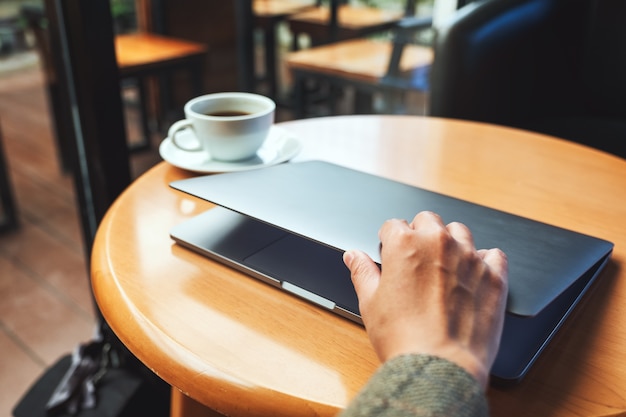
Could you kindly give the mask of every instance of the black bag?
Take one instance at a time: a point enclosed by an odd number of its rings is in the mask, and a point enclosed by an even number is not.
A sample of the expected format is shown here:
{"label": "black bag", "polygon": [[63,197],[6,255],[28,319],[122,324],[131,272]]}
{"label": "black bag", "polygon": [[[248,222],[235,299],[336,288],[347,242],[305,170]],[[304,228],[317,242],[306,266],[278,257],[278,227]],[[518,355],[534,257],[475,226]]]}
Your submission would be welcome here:
{"label": "black bag", "polygon": [[143,415],[154,417],[168,417],[170,410],[170,387],[146,368],[115,339],[98,337],[87,344],[79,345],[72,354],[65,355],[43,373],[17,404],[13,411],[13,417],[127,417]]}

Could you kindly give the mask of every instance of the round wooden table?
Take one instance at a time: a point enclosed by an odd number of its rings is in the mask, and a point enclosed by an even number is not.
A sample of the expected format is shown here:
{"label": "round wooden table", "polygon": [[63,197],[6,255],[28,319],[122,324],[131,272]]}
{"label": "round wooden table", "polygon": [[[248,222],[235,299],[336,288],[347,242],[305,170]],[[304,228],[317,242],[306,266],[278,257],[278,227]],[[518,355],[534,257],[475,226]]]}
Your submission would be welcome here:
{"label": "round wooden table", "polygon": [[[112,328],[135,355],[173,387],[173,415],[210,415],[199,403],[228,416],[331,416],[347,404],[379,365],[363,328],[177,245],[169,237],[169,228],[211,208],[211,204],[168,188],[169,182],[195,175],[162,162],[134,182],[111,207],[99,229],[92,254],[92,282],[98,304]],[[488,395],[493,416],[569,416],[612,415],[626,411],[626,267],[626,160],[558,139],[514,129],[469,122],[407,116],[347,116],[296,121],[280,124],[302,142],[302,151],[293,161],[317,159],[329,161],[615,242],[614,253],[594,292],[586,297],[519,386],[489,389]]]}

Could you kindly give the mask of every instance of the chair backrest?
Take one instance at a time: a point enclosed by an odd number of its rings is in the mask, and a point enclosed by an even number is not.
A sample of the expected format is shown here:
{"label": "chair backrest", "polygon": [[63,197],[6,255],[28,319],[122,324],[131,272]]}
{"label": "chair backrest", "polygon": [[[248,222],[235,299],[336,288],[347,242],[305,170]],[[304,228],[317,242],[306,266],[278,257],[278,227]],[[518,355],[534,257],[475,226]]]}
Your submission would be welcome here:
{"label": "chair backrest", "polygon": [[469,4],[460,10],[447,24],[440,28],[435,43],[435,57],[431,77],[431,114],[435,116],[456,117],[515,125],[532,118],[568,116],[579,114],[611,115],[625,115],[626,105],[626,25],[624,21],[626,2],[618,0],[487,0]]}
{"label": "chair backrest", "polygon": [[431,85],[429,114],[433,116],[466,119],[512,126],[557,136],[626,157],[626,23],[626,2],[621,0],[486,0],[470,4],[463,8],[446,24],[439,28],[435,43],[434,58],[430,80]]}
{"label": "chair backrest", "polygon": [[[396,79],[401,76],[401,71],[400,64],[403,53],[406,46],[414,41],[417,32],[431,29],[433,24],[433,16],[423,17],[408,16],[403,19],[394,27],[393,34],[393,46],[390,57],[386,74],[383,81],[393,85]],[[424,91],[428,89],[428,81],[425,77],[422,83]]]}
{"label": "chair backrest", "polygon": [[515,124],[536,114],[559,112],[570,113],[578,107],[580,98],[572,85],[579,85],[582,54],[581,47],[586,30],[589,0],[487,0],[469,4],[461,9],[447,24],[439,28],[434,45],[435,55],[431,76],[431,92],[430,113],[434,116],[452,117],[506,124]]}

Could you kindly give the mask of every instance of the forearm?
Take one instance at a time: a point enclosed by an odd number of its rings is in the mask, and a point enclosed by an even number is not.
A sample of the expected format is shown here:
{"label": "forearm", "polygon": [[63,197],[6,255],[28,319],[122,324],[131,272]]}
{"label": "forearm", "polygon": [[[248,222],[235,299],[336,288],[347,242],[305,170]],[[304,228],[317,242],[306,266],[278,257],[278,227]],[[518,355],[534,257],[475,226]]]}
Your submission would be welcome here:
{"label": "forearm", "polygon": [[426,355],[404,355],[393,359],[384,364],[371,379],[340,417],[373,416],[381,417],[408,416],[445,416],[468,417],[488,417],[488,408],[485,396],[478,382],[463,369],[455,364],[444,359]]}

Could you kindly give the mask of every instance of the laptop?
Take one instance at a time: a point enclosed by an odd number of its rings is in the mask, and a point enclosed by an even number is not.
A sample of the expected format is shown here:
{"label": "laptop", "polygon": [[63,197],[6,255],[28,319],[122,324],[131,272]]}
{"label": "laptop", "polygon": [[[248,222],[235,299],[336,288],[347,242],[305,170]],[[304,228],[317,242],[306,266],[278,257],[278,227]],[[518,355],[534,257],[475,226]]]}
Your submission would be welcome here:
{"label": "laptop", "polygon": [[420,211],[429,210],[438,213],[445,222],[459,221],[471,228],[477,248],[499,247],[507,254],[509,265],[509,291],[504,329],[500,349],[492,369],[492,382],[513,383],[521,380],[578,302],[592,285],[610,258],[614,244],[607,241],[380,177],[322,161],[280,164],[263,169],[198,177],[172,182],[173,188],[219,205],[172,228],[170,235],[176,243],[216,260],[350,320],[361,323],[357,298],[347,269],[341,258],[346,249],[361,249],[380,264],[378,230],[385,220],[395,218],[410,220]]}

